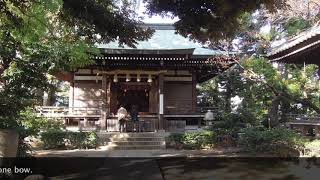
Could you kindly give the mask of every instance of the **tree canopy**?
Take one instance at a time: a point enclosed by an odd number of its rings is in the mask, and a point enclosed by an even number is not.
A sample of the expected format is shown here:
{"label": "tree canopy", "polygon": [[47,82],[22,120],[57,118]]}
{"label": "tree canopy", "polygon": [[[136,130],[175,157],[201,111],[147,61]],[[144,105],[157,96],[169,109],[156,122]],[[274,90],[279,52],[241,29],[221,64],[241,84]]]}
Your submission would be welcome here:
{"label": "tree canopy", "polygon": [[[151,36],[152,32],[150,29],[144,29],[139,26],[140,21],[135,18],[135,13],[128,8],[128,4],[124,3],[120,6],[116,1],[100,1],[90,0],[82,1],[56,0],[52,1],[44,0],[25,0],[21,1],[13,0],[1,0],[0,3],[0,74],[0,120],[9,120],[16,119],[20,111],[34,102],[50,84],[46,77],[48,73],[53,74],[58,71],[69,71],[75,68],[80,67],[94,63],[89,57],[94,54],[98,56],[99,52],[94,43],[118,40],[120,45],[126,44],[133,47],[137,40],[144,40]],[[2,124],[8,121],[1,121]]]}
{"label": "tree canopy", "polygon": [[160,14],[164,16],[169,15],[178,17],[180,20],[175,23],[176,31],[184,36],[203,43],[207,41],[215,41],[228,39],[232,39],[236,35],[244,29],[240,29],[242,22],[242,16],[247,13],[251,14],[256,10],[264,7],[273,13],[279,8],[285,7],[285,0],[254,0],[244,1],[222,0],[201,0],[197,1],[193,0],[165,0],[161,1],[155,0],[144,0],[147,4],[147,11],[149,15]]}

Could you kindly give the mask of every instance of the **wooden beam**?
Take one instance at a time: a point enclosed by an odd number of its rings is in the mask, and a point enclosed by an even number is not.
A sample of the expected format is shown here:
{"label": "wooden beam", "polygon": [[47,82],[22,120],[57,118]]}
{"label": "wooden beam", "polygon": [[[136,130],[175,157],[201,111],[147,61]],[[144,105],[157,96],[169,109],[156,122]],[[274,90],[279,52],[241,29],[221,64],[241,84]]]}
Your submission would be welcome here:
{"label": "wooden beam", "polygon": [[93,71],[90,69],[77,69],[79,70],[74,73],[77,74],[93,74],[91,72]]}
{"label": "wooden beam", "polygon": [[192,77],[164,77],[164,81],[192,81]]}
{"label": "wooden beam", "polygon": [[76,76],[75,75],[74,80],[102,80],[102,76]]}
{"label": "wooden beam", "polygon": [[192,77],[192,111],[195,112],[196,112],[196,105],[197,101],[196,88],[197,81],[196,80],[196,74],[197,73],[193,72]]}
{"label": "wooden beam", "polygon": [[73,112],[74,104],[74,73],[72,76],[72,79],[70,83],[69,96],[69,106],[71,114]]}
{"label": "wooden beam", "polygon": [[98,71],[98,74],[112,74],[110,75],[115,74],[145,74],[158,75],[162,73],[166,73],[167,71],[168,70],[153,71],[137,70],[114,70],[110,71]]}
{"label": "wooden beam", "polygon": [[102,106],[101,113],[101,129],[104,130],[106,129],[107,113],[107,75],[105,74],[103,74],[102,79],[102,104],[101,108]]}

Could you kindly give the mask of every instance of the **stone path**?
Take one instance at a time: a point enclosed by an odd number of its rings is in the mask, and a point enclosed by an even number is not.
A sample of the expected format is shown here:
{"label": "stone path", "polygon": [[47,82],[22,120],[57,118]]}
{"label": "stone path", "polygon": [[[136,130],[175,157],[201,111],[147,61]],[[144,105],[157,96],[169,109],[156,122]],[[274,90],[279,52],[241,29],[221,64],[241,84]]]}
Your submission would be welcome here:
{"label": "stone path", "polygon": [[77,150],[79,149],[73,150],[43,150],[34,152],[33,156],[38,157],[218,157],[232,157],[243,156],[239,153],[239,149],[235,148],[224,149],[220,149],[208,150],[175,150],[171,149],[157,150],[111,150],[103,149]]}
{"label": "stone path", "polygon": [[[258,156],[248,156],[248,154],[243,154],[237,153],[237,149],[231,149],[199,150],[126,150],[109,151],[105,149],[91,150],[74,150],[52,151],[35,151],[35,157],[66,157],[64,158],[53,158],[58,160],[56,167],[62,169],[69,168],[69,173],[56,173],[60,176],[50,176],[52,180],[59,179],[78,179],[107,180],[111,179],[142,180],[146,179],[159,180],[166,179],[164,180],[179,179],[183,180],[204,179],[240,179],[249,180],[253,179],[268,180],[283,179],[281,180],[292,179],[299,179],[318,180],[320,173],[320,161],[316,163],[302,162],[287,162],[277,158],[263,158],[263,155],[258,158],[252,158]],[[78,157],[100,157],[96,158],[76,158]],[[80,166],[76,170],[72,165]],[[74,159],[80,161],[77,163],[73,163]],[[237,157],[235,158],[220,158],[222,157]],[[303,157],[302,160],[307,160]]]}

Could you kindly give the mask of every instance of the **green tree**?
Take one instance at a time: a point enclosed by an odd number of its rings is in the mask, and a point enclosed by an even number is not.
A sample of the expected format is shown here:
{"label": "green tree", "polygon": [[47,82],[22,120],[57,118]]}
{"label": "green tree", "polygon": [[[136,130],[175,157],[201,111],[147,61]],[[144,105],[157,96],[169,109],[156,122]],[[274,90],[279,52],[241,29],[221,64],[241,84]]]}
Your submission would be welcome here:
{"label": "green tree", "polygon": [[42,94],[41,92],[50,88],[50,84],[47,78],[47,74],[54,74],[60,71],[66,71],[94,63],[90,58],[93,55],[99,55],[99,50],[95,47],[95,43],[113,41],[117,39],[120,45],[126,44],[133,47],[138,40],[144,40],[150,37],[153,32],[149,29],[144,29],[139,26],[140,21],[136,19],[133,12],[128,8],[129,4],[124,1],[120,7],[116,1],[102,1],[90,0],[82,1],[56,0],[52,1],[44,0],[0,0],[0,76],[0,117],[1,127],[17,126],[17,120],[20,111],[33,104]]}

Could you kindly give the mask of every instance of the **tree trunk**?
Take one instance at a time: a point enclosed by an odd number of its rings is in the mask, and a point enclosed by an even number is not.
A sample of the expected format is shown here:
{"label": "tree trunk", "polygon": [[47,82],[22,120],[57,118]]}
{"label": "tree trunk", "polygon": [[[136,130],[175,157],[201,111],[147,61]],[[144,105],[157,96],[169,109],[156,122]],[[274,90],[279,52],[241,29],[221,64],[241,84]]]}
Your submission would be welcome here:
{"label": "tree trunk", "polygon": [[279,123],[279,119],[278,115],[279,107],[281,100],[280,96],[274,96],[272,100],[271,106],[270,106],[268,114],[269,120],[269,127],[274,127],[278,125]]}
{"label": "tree trunk", "polygon": [[226,84],[225,100],[225,110],[227,113],[231,113],[231,95],[232,97],[231,86],[229,79]]}

